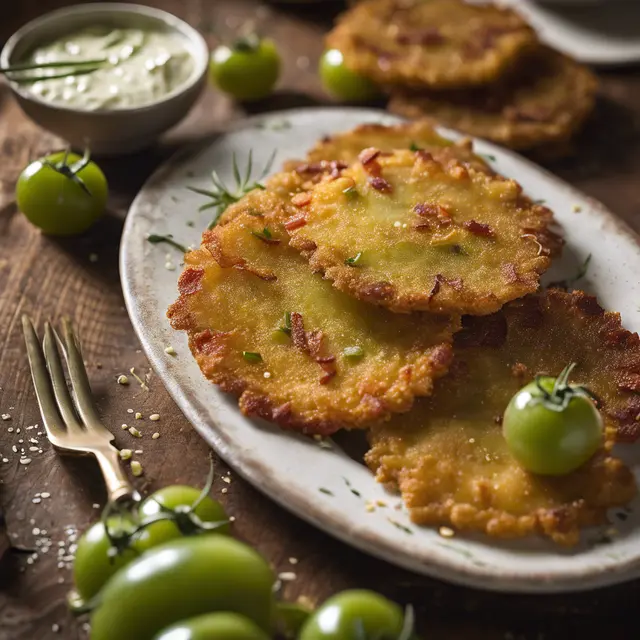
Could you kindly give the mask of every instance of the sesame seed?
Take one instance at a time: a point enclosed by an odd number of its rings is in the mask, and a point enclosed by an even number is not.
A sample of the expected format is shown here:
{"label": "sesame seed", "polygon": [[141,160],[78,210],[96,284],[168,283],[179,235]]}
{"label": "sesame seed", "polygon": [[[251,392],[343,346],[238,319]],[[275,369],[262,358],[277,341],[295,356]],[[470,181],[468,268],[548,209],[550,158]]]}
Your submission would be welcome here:
{"label": "sesame seed", "polygon": [[139,420],[143,418],[143,417],[142,413],[138,412],[136,412],[135,417],[136,420]]}
{"label": "sesame seed", "polygon": [[93,509],[100,509],[100,505],[97,503],[93,503],[92,506]]}
{"label": "sesame seed", "polygon": [[236,519],[235,516],[231,516],[227,519],[232,523],[235,522]]}
{"label": "sesame seed", "polygon": [[164,350],[167,355],[176,356],[177,354],[175,350],[172,346],[167,346]]}
{"label": "sesame seed", "polygon": [[469,438],[468,442],[472,444],[475,443],[475,438]]}
{"label": "sesame seed", "polygon": [[8,463],[9,459],[8,461],[8,458],[2,458],[2,462],[4,463]]}
{"label": "sesame seed", "polygon": [[128,430],[128,431],[133,437],[140,438],[142,437],[142,433],[136,428],[134,427],[130,427]]}
{"label": "sesame seed", "polygon": [[40,529],[36,527],[36,528],[33,529],[32,532],[33,535],[36,536],[40,535],[41,532]]}
{"label": "sesame seed", "polygon": [[156,413],[149,415],[149,419],[152,421],[159,421],[160,419],[160,415]]}
{"label": "sesame seed", "polygon": [[127,424],[125,423],[124,422],[121,426],[122,430],[127,430],[129,428]]}
{"label": "sesame seed", "polygon": [[223,494],[227,494],[228,492],[228,488],[224,487],[226,488],[222,488],[221,493]]}
{"label": "sesame seed", "polygon": [[165,269],[170,270],[168,271],[173,271],[176,269],[176,265],[173,263],[169,261],[165,262]]}
{"label": "sesame seed", "polygon": [[292,581],[296,579],[297,575],[293,572],[282,572],[278,574],[278,578],[282,581]]}
{"label": "sesame seed", "polygon": [[135,450],[134,453],[139,455],[143,453],[143,450],[137,449],[139,450]]}
{"label": "sesame seed", "polygon": [[295,565],[298,563],[298,559],[294,557],[290,557],[288,560],[290,564]]}
{"label": "sesame seed", "polygon": [[59,625],[54,623],[51,628],[52,632],[57,633],[59,632],[60,628],[60,626]]}
{"label": "sesame seed", "polygon": [[14,432],[14,428],[12,427],[10,427],[6,430],[10,433],[13,433]]}
{"label": "sesame seed", "polygon": [[405,223],[403,223],[402,226],[403,230],[405,228],[407,228],[407,224]]}
{"label": "sesame seed", "polygon": [[28,448],[30,452],[35,452],[39,451],[39,448],[34,446],[32,446]]}
{"label": "sesame seed", "polygon": [[227,476],[223,476],[222,479],[224,483],[230,484],[231,482],[231,478]]}
{"label": "sesame seed", "polygon": [[454,537],[455,533],[455,531],[449,527],[443,526],[441,526],[438,531],[439,535],[445,538],[450,538]]}
{"label": "sesame seed", "polygon": [[400,228],[402,223],[400,221],[396,221],[393,226],[396,228]]}
{"label": "sesame seed", "polygon": [[51,494],[48,492],[43,492],[40,494],[42,498],[47,499],[45,498],[50,498]]}
{"label": "sesame seed", "polygon": [[[122,461],[123,460],[127,460],[131,458],[133,453],[131,449],[123,449],[119,451],[119,455]],[[98,508],[98,506],[94,505],[94,508]]]}
{"label": "sesame seed", "polygon": [[27,465],[31,463],[32,460],[29,458],[21,458],[19,462],[23,465]]}
{"label": "sesame seed", "polygon": [[128,385],[129,383],[128,377],[125,375],[120,375],[117,379],[117,383],[121,385]]}
{"label": "sesame seed", "polygon": [[35,504],[39,504],[41,502],[41,498],[37,497],[36,497],[32,499],[32,503]]}
{"label": "sesame seed", "polygon": [[127,408],[127,413],[131,414],[134,413],[134,410],[130,408],[128,410]]}
{"label": "sesame seed", "polygon": [[263,374],[263,376],[265,379],[269,379],[271,377],[271,373],[269,371],[265,371]]}
{"label": "sesame seed", "polygon": [[136,477],[138,477],[142,475],[143,471],[141,463],[135,460],[132,460],[131,464],[131,468],[132,474]]}
{"label": "sesame seed", "polygon": [[152,439],[154,439],[154,440],[159,438],[160,437],[160,433],[156,432],[152,434]]}

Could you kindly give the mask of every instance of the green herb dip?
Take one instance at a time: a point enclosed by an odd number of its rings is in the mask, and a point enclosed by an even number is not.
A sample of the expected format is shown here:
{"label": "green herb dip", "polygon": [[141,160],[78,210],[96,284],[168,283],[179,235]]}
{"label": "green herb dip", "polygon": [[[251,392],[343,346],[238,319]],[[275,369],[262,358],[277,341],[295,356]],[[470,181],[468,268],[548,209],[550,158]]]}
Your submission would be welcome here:
{"label": "green herb dip", "polygon": [[189,79],[194,70],[194,60],[181,37],[174,32],[121,28],[92,27],[69,34],[35,50],[28,61],[39,64],[62,61],[103,60],[105,62],[84,67],[58,67],[32,70],[23,74],[21,78],[39,78],[25,85],[26,90],[48,102],[85,110],[110,109],[114,110],[147,105],[160,100]]}

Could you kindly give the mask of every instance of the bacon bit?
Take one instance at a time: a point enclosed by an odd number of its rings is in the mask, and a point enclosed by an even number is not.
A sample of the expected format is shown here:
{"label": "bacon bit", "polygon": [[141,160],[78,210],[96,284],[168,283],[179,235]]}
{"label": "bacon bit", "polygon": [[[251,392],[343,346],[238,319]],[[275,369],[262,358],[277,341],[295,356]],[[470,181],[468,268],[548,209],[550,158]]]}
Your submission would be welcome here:
{"label": "bacon bit", "polygon": [[416,156],[425,162],[433,162],[435,161],[432,154],[429,152],[423,149],[417,149],[415,152]]}
{"label": "bacon bit", "polygon": [[451,215],[447,209],[436,203],[420,203],[415,205],[413,211],[418,215],[422,217],[434,219],[438,226],[443,227],[451,225],[452,223]]}
{"label": "bacon bit", "polygon": [[335,367],[325,369],[325,367],[328,367],[332,365],[327,365],[321,364],[321,367],[325,370],[324,374],[320,377],[319,382],[321,385],[325,385],[329,383],[329,381],[337,375],[337,371],[336,371]]}
{"label": "bacon bit", "polygon": [[285,229],[288,231],[292,231],[302,227],[306,225],[307,221],[304,215],[300,214],[301,215],[294,216],[288,219],[284,224]]}
{"label": "bacon bit", "polygon": [[299,193],[294,196],[291,200],[292,204],[297,207],[302,207],[307,205],[311,202],[312,198],[311,194],[307,192],[308,193]]}
{"label": "bacon bit", "polygon": [[287,402],[273,409],[271,413],[271,419],[278,423],[285,423],[289,421],[291,417],[292,413],[291,408],[291,403]]}
{"label": "bacon bit", "polygon": [[311,356],[318,358],[322,347],[323,332],[319,330],[306,332],[306,336],[308,352]]}
{"label": "bacon bit", "polygon": [[474,220],[470,220],[463,223],[464,227],[473,234],[478,236],[491,238],[495,237],[495,232],[490,225],[478,222]]}
{"label": "bacon bit", "polygon": [[427,222],[421,222],[414,224],[412,228],[418,231],[426,231],[431,229],[431,224]]}
{"label": "bacon bit", "polygon": [[526,376],[528,372],[528,368],[522,363],[515,363],[511,368],[511,372],[513,376],[521,380]]}
{"label": "bacon bit", "polygon": [[315,358],[318,363],[323,364],[331,363],[336,361],[336,357],[332,355],[328,356],[320,357]]}
{"label": "bacon bit", "polygon": [[407,33],[399,33],[396,37],[396,43],[403,45],[419,45],[423,46],[443,44],[447,39],[436,27],[424,28],[426,29],[417,30]]}
{"label": "bacon bit", "polygon": [[380,150],[373,147],[362,150],[358,157],[359,161],[365,166],[369,164],[375,160],[380,154]]}
{"label": "bacon bit", "polygon": [[[299,174],[309,174],[332,173],[336,171],[340,171],[348,167],[347,163],[340,161],[328,161],[324,160],[316,163],[304,163],[297,166],[294,170]],[[328,141],[330,141],[329,137]]]}
{"label": "bacon bit", "polygon": [[219,240],[215,234],[205,234],[204,239],[206,248],[221,268],[233,268],[250,273],[265,281],[276,281],[277,277],[275,273],[267,270],[258,269],[247,265],[246,260],[240,257],[231,257],[226,255],[222,250]]}
{"label": "bacon bit", "polygon": [[291,312],[291,335],[294,346],[305,353],[309,352],[307,341],[307,335],[304,329],[304,322],[301,314],[297,312]]}
{"label": "bacon bit", "polygon": [[501,271],[503,276],[508,284],[512,284],[518,282],[520,278],[517,273],[515,265],[511,263],[506,263],[501,265]]}
{"label": "bacon bit", "polygon": [[640,435],[640,398],[636,397],[632,397],[624,407],[607,411],[607,415],[611,417],[617,424],[616,441],[621,442],[631,443],[636,441]]}
{"label": "bacon bit", "polygon": [[370,413],[373,417],[377,417],[382,416],[385,412],[385,405],[383,401],[379,398],[368,393],[364,393],[362,397],[360,404],[365,406]]}
{"label": "bacon bit", "polygon": [[204,276],[204,269],[200,268],[187,268],[182,273],[178,281],[178,288],[181,294],[186,295],[194,294],[202,289],[202,280]]}
{"label": "bacon bit", "polygon": [[369,183],[372,188],[383,193],[392,193],[393,189],[392,185],[386,180],[381,177],[377,176],[370,179]]}
{"label": "bacon bit", "polygon": [[226,345],[226,338],[230,336],[231,332],[212,331],[210,328],[194,335],[193,341],[198,352],[207,355],[220,355],[225,351]]}

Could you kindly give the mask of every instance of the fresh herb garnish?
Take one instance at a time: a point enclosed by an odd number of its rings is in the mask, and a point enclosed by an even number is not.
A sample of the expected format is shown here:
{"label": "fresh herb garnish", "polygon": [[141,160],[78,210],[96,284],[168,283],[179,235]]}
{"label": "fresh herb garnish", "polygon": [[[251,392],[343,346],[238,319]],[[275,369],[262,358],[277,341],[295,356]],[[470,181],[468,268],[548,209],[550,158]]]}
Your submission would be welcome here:
{"label": "fresh herb garnish", "polygon": [[253,168],[253,159],[252,150],[250,150],[243,175],[240,171],[235,153],[233,155],[232,165],[235,187],[232,191],[223,183],[216,171],[212,171],[211,178],[213,185],[213,189],[204,189],[192,186],[186,187],[193,192],[207,197],[211,200],[198,208],[200,212],[211,208],[215,210],[214,217],[208,226],[209,229],[213,228],[217,223],[222,212],[230,205],[236,202],[246,194],[255,189],[265,189],[261,182],[271,170],[276,154],[275,149],[270,157],[263,170],[257,178],[252,178]]}
{"label": "fresh herb garnish", "polygon": [[397,521],[392,518],[388,517],[387,520],[394,526],[405,533],[412,535],[413,535],[414,532],[408,527]]}
{"label": "fresh herb garnish", "polygon": [[291,335],[292,328],[291,321],[291,312],[285,312],[283,320],[283,325],[278,328],[278,332],[279,331],[289,336]]}
{"label": "fresh herb garnish", "polygon": [[351,185],[343,190],[343,194],[349,198],[350,199],[357,197],[359,193],[355,185]]}
{"label": "fresh herb garnish", "polygon": [[534,200],[534,204],[536,204],[541,205],[546,203],[546,200],[544,199],[537,199],[539,200]]}
{"label": "fresh herb garnish", "polygon": [[270,231],[266,226],[262,231],[258,232],[251,230],[251,234],[260,239],[265,240],[270,240],[272,239],[272,235]]}
{"label": "fresh herb garnish", "polygon": [[490,161],[496,161],[496,156],[491,154],[481,154],[482,156],[483,157]]}
{"label": "fresh herb garnish", "polygon": [[168,244],[176,248],[182,252],[187,254],[188,249],[183,245],[173,240],[173,236],[171,234],[163,235],[151,234],[147,237],[147,241],[153,244],[157,244],[164,243]]}
{"label": "fresh herb garnish", "polygon": [[409,147],[410,151],[416,152],[422,150],[415,142],[411,142],[410,146]]}
{"label": "fresh herb garnish", "polygon": [[[83,75],[95,72],[100,66],[107,62],[107,59],[90,59],[81,61],[61,61],[42,63],[20,63],[4,67],[0,67],[0,74],[5,74],[10,81],[18,83],[33,83],[44,80],[65,78],[70,76]],[[51,69],[63,69],[68,68],[73,70],[49,75],[35,75],[31,76],[27,75],[12,76],[11,74],[32,70]]]}
{"label": "fresh herb garnish", "polygon": [[343,356],[350,359],[356,359],[360,358],[364,356],[364,350],[359,346],[351,346],[353,347],[348,347],[343,350]]}
{"label": "fresh herb garnish", "polygon": [[248,362],[254,364],[259,363],[263,361],[262,357],[259,352],[255,352],[243,351],[242,354],[243,358]]}
{"label": "fresh herb garnish", "polygon": [[358,266],[362,256],[362,252],[358,252],[355,256],[345,259],[345,264],[348,266],[354,267]]}
{"label": "fresh herb garnish", "polygon": [[331,496],[335,495],[330,490],[323,487],[319,487],[319,489],[318,489],[320,492],[330,496]]}

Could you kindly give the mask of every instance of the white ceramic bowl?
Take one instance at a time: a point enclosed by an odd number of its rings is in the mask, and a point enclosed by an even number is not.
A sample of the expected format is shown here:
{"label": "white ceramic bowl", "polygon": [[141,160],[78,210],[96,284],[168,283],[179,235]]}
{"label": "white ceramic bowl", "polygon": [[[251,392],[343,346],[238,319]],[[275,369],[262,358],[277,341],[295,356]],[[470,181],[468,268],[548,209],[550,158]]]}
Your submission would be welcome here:
{"label": "white ceramic bowl", "polygon": [[88,111],[44,101],[15,82],[9,84],[21,107],[36,123],[68,141],[74,148],[83,149],[88,144],[93,155],[113,155],[135,151],[149,145],[160,135],[181,120],[188,112],[200,94],[205,84],[209,60],[209,50],[202,36],[184,21],[167,12],[139,5],[119,3],[96,3],[71,6],[48,13],[26,24],[10,37],[0,55],[0,65],[5,66],[21,61],[36,47],[44,42],[89,25],[104,24],[120,27],[149,28],[171,31],[183,39],[185,45],[195,61],[194,70],[189,80],[161,99],[149,105],[133,108]]}

